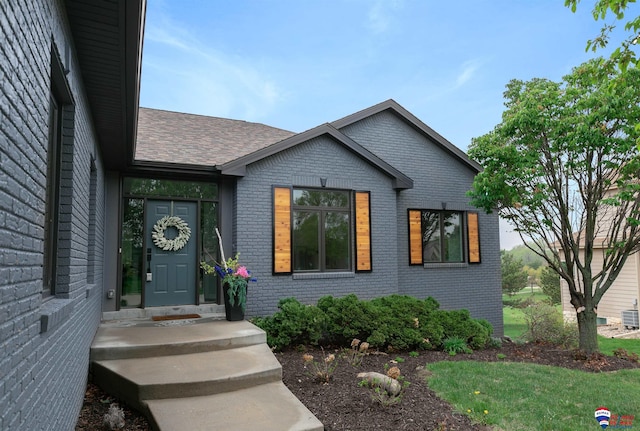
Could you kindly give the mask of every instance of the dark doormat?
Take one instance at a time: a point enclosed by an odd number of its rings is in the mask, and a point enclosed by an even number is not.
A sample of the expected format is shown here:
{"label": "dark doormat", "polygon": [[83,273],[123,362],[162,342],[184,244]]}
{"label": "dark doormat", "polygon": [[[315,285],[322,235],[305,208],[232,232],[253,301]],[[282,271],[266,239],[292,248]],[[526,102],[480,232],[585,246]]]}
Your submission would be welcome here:
{"label": "dark doormat", "polygon": [[183,314],[179,315],[170,315],[156,316],[152,316],[152,320],[155,321],[175,320],[186,319],[193,319],[202,317],[198,314]]}

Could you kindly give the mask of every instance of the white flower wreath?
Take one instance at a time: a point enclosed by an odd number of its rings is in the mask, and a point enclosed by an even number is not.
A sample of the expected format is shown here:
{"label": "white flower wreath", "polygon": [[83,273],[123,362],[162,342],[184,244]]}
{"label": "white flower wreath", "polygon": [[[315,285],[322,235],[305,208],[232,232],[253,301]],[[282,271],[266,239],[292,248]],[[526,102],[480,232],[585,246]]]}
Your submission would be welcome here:
{"label": "white flower wreath", "polygon": [[[176,251],[182,249],[187,243],[191,234],[191,230],[186,222],[178,216],[164,216],[156,222],[153,228],[152,239],[155,245],[161,249],[167,251]],[[165,236],[165,232],[168,227],[175,227],[179,234],[173,239],[167,239]]]}

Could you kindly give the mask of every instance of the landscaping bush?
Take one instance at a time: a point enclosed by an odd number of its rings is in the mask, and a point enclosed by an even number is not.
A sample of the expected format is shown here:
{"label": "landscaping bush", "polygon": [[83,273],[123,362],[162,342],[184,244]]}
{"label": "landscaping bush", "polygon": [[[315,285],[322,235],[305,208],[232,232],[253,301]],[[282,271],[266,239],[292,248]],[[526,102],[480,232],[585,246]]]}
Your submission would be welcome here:
{"label": "landscaping bush", "polygon": [[304,344],[317,345],[325,334],[327,326],[326,315],[315,306],[304,305],[294,298],[285,298],[280,301],[278,305],[279,311],[271,316],[254,318],[252,322],[266,332],[268,345],[276,350],[281,350],[286,347]]}
{"label": "landscaping bush", "polygon": [[355,338],[365,340],[376,329],[376,325],[379,320],[376,309],[367,301],[359,301],[355,294],[351,294],[341,298],[335,298],[331,296],[327,296],[320,298],[317,304],[318,308],[325,314],[328,324],[327,330],[328,336],[328,341],[336,345],[348,345]]}
{"label": "landscaping bush", "polygon": [[459,338],[465,340],[468,346],[472,349],[480,349],[486,346],[490,339],[492,332],[492,327],[488,322],[483,320],[482,324],[478,319],[473,319],[468,311],[464,310],[452,310],[448,311],[442,310],[438,310],[434,318],[441,323],[444,330],[444,338]]}
{"label": "landscaping bush", "polygon": [[380,348],[391,348],[397,350],[409,350],[415,348],[427,349],[433,347],[432,340],[441,341],[442,331],[439,325],[434,325],[431,318],[433,314],[439,307],[438,302],[432,298],[421,300],[409,296],[391,295],[371,300],[370,304],[375,308],[378,319],[375,331],[367,340],[371,345]]}
{"label": "landscaping bush", "polygon": [[577,345],[578,337],[577,325],[564,322],[561,312],[555,306],[543,301],[538,301],[523,309],[525,321],[527,325],[527,329],[523,336],[526,341],[549,343],[563,346],[564,347],[574,347]]}
{"label": "landscaping bush", "polygon": [[392,350],[408,350],[442,348],[444,339],[448,337],[458,337],[465,341],[470,348],[477,349],[484,347],[490,340],[493,327],[485,320],[472,319],[467,310],[446,311],[439,309],[439,303],[432,298],[421,300],[409,296],[393,295],[368,301],[359,300],[354,294],[339,298],[328,296],[320,298],[316,306],[305,306],[293,298],[284,299],[279,304],[279,311],[272,316],[254,319],[254,323],[267,332],[267,342],[273,348],[279,350],[284,348],[301,344],[320,344],[336,346],[348,346],[353,339],[366,340],[372,348]]}

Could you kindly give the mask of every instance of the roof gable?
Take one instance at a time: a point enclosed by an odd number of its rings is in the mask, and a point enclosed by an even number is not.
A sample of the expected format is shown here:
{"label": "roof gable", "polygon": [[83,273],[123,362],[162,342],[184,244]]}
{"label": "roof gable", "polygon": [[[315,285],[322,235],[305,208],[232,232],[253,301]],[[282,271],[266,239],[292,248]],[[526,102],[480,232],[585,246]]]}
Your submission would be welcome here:
{"label": "roof gable", "polygon": [[393,179],[393,185],[394,189],[408,189],[413,187],[413,180],[377,156],[372,153],[352,139],[345,135],[330,124],[324,124],[317,127],[296,135],[284,140],[227,163],[220,167],[222,174],[227,175],[243,176],[246,172],[246,166],[253,163],[280,152],[317,137],[324,136],[328,136],[372,165]]}
{"label": "roof gable", "polygon": [[451,155],[457,158],[465,165],[477,173],[482,170],[481,165],[471,159],[461,150],[445,138],[432,129],[392,99],[383,102],[335,121],[330,124],[339,130],[352,124],[377,114],[384,111],[388,111],[392,112],[416,130],[433,141]]}

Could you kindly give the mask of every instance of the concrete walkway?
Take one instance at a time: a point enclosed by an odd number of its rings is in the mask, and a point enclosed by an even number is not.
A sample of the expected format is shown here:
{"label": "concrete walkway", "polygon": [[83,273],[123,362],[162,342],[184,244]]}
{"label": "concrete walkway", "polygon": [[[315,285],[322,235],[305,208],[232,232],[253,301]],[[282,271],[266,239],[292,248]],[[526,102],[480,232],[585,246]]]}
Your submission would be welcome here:
{"label": "concrete walkway", "polygon": [[271,430],[324,430],[323,426],[313,415],[282,383],[282,368],[266,343],[266,333],[246,321],[228,322],[215,316],[196,319],[155,321],[148,319],[134,319],[102,323],[91,348],[91,370],[93,381],[105,390],[145,414],[155,429],[163,431],[204,430],[246,431]]}

